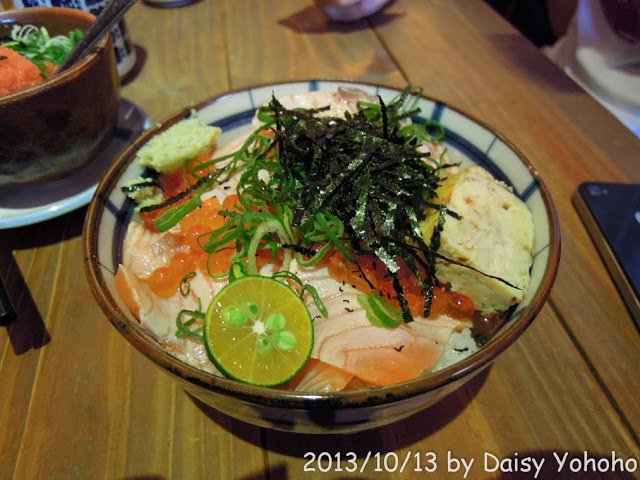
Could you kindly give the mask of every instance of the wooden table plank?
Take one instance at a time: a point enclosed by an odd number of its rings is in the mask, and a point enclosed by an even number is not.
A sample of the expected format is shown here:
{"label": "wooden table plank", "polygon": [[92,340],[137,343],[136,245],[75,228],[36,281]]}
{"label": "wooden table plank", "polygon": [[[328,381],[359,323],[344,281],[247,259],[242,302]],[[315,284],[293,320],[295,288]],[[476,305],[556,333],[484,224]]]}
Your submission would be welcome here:
{"label": "wooden table plank", "polygon": [[[82,260],[79,237],[61,243],[57,261],[58,265],[64,264],[65,268],[55,270],[54,283],[50,285],[52,304],[45,321],[52,341],[41,352],[19,456],[17,460],[15,474],[17,478],[36,478],[46,474],[51,478],[67,478],[70,472],[88,477],[95,476],[104,464],[106,451],[101,447],[104,437],[110,430],[108,416],[95,414],[107,410],[104,380],[108,369],[121,370],[118,361],[122,359],[122,354],[110,355],[103,342],[96,342],[96,338],[103,338],[110,333],[110,327],[97,312],[95,306],[86,301],[88,290],[83,275]],[[116,347],[121,350],[125,346],[119,342]],[[51,421],[51,419],[65,419],[62,421]]]}
{"label": "wooden table plank", "polygon": [[29,414],[41,353],[51,340],[46,321],[54,299],[51,283],[60,267],[58,260],[62,245],[56,242],[73,234],[68,225],[78,216],[72,215],[68,218],[59,219],[36,226],[0,232],[1,258],[0,267],[6,280],[6,285],[18,316],[16,321],[5,328],[0,328],[0,342],[2,355],[0,359],[0,375],[3,387],[0,397],[0,422],[6,433],[0,439],[0,450],[2,457],[0,464],[0,478],[9,478],[13,471],[19,454],[25,430],[24,420]]}
{"label": "wooden table plank", "polygon": [[227,0],[231,86],[237,88],[259,83],[315,78],[364,80],[398,86],[402,86],[405,82],[396,66],[365,21],[349,25],[330,24],[321,10],[307,2],[284,0],[276,2],[266,2],[258,0]]}
{"label": "wooden table plank", "polygon": [[[635,371],[640,362],[640,336],[574,209],[571,199],[579,183],[588,180],[640,182],[640,142],[632,133],[621,128],[616,120],[545,58],[526,40],[482,2],[427,2],[431,15],[419,15],[425,2],[406,0],[395,3],[390,11],[404,19],[402,25],[393,22],[377,27],[381,39],[404,66],[411,83],[424,86],[426,91],[484,120],[516,144],[539,171],[549,188],[559,211],[563,242],[561,266],[551,299],[562,320],[568,327],[636,430],[640,432],[640,411],[637,394],[640,389],[640,378]],[[424,68],[412,59],[416,52],[424,52],[425,62],[434,57],[433,68]],[[430,31],[429,36],[413,36],[413,31]],[[592,124],[590,115],[598,115],[597,130]]]}
{"label": "wooden table plank", "polygon": [[229,79],[227,41],[227,25],[225,11],[217,2],[201,1],[183,8],[173,9],[153,8],[139,1],[126,16],[130,36],[138,55],[138,64],[131,76],[125,79],[122,95],[138,104],[154,123],[182,108],[229,89]]}
{"label": "wooden table plank", "polygon": [[[182,399],[185,413],[198,420],[200,426],[195,432],[201,432],[194,437],[194,432],[185,429],[182,450],[174,448],[174,455],[178,455],[195,442],[201,446],[205,456],[191,458],[193,462],[184,462],[183,469],[185,476],[176,474],[176,478],[211,478],[211,472],[218,472],[221,478],[239,478],[256,479],[266,477],[265,473],[268,468],[262,446],[262,430],[256,427],[233,419],[204,404],[182,390],[178,397]],[[192,473],[193,469],[196,464],[200,464],[200,470]],[[181,420],[176,416],[176,425],[182,424]]]}

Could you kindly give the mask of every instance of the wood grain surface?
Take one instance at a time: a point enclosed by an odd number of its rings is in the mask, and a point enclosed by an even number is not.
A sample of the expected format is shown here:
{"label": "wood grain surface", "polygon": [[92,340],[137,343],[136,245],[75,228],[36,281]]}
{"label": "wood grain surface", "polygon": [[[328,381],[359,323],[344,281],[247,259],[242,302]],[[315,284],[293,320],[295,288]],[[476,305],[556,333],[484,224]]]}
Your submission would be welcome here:
{"label": "wood grain surface", "polygon": [[[123,84],[122,95],[143,108],[154,123],[182,107],[228,90],[275,81],[314,78],[356,79],[398,87],[421,84],[428,94],[482,119],[512,141],[540,171],[556,203],[562,228],[562,261],[551,298],[529,330],[485,372],[428,410],[390,426],[353,435],[307,436],[265,430],[233,420],[191,397],[125,341],[107,321],[92,297],[84,275],[80,240],[85,208],[36,225],[0,231],[0,270],[19,314],[18,322],[0,329],[0,479],[194,479],[463,478],[460,472],[447,473],[447,453],[476,461],[468,478],[533,479],[533,473],[485,472],[481,466],[485,453],[515,460],[528,456],[547,460],[542,478],[640,478],[640,469],[634,473],[556,473],[553,453],[580,459],[586,453],[594,458],[640,458],[640,336],[571,202],[578,184],[586,180],[640,182],[640,141],[551,63],[536,48],[480,0],[397,0],[374,17],[349,24],[333,24],[311,1],[204,0],[184,8],[160,9],[137,3],[126,18],[139,63]],[[304,472],[307,452],[355,453],[360,466],[369,453],[420,456],[424,468],[430,451],[437,455],[438,469],[433,473],[407,471],[401,476],[377,470],[373,460],[358,474],[335,470]]]}

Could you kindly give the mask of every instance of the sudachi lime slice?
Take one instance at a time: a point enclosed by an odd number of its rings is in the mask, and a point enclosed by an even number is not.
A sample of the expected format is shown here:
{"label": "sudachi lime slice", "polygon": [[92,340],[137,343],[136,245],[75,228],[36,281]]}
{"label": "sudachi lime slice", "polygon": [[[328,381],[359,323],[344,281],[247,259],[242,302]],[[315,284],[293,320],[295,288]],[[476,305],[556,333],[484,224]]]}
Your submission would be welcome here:
{"label": "sudachi lime slice", "polygon": [[307,308],[298,295],[286,285],[269,277],[257,276],[247,276],[238,279],[227,285],[214,297],[207,310],[204,331],[204,340],[208,355],[221,372],[229,377],[246,383],[263,386],[275,386],[290,380],[302,369],[309,357],[313,344],[313,329],[311,317]]}

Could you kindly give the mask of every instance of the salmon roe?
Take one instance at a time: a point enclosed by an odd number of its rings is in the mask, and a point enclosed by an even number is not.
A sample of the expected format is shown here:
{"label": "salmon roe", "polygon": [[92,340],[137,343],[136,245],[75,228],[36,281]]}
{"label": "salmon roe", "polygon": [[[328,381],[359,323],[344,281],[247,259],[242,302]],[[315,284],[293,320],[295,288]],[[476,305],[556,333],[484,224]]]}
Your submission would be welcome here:
{"label": "salmon roe", "polygon": [[[187,167],[185,172],[181,171],[169,174],[163,174],[158,177],[158,181],[163,193],[163,200],[167,200],[183,192],[198,181],[197,180],[216,168],[212,166],[209,166],[197,169],[198,164],[204,164],[211,159],[210,154],[204,154],[191,162]],[[190,200],[189,196],[186,197],[176,202],[161,208],[157,208],[149,211],[141,212],[141,217],[146,228],[151,231],[158,231],[154,222],[167,211]],[[198,177],[191,174],[194,169]],[[218,228],[214,226],[209,229]]]}
{"label": "salmon roe", "polygon": [[[184,279],[192,272],[201,271],[222,274],[230,270],[232,264],[231,258],[236,252],[234,243],[225,246],[211,256],[203,248],[207,240],[209,232],[224,225],[225,217],[219,212],[226,208],[214,197],[204,201],[200,207],[187,214],[179,223],[180,231],[170,233],[177,241],[176,249],[178,252],[173,255],[168,266],[160,267],[153,271],[147,282],[152,291],[161,298],[168,298],[172,296],[179,290]],[[228,202],[229,207],[233,206],[232,202]]]}
{"label": "salmon roe", "polygon": [[[360,291],[367,292],[374,290],[380,294],[384,299],[397,308],[400,308],[393,286],[391,277],[381,260],[372,255],[363,256],[356,259],[360,269],[353,263],[345,259],[340,252],[335,249],[324,258],[332,277],[353,286]],[[452,291],[449,285],[433,287],[433,296],[429,318],[435,318],[444,314],[459,319],[467,319],[473,316],[475,310],[472,299],[461,293]],[[401,262],[399,276],[411,313],[414,317],[423,316],[424,299],[414,275],[405,264]]]}

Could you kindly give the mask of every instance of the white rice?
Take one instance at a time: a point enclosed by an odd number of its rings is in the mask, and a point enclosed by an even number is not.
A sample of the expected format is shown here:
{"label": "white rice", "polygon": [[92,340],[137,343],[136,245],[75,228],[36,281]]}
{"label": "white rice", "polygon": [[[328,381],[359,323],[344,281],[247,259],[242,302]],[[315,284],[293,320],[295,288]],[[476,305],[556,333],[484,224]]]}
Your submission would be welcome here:
{"label": "white rice", "polygon": [[445,368],[458,362],[474,353],[478,350],[478,346],[472,337],[470,328],[466,328],[459,332],[452,333],[450,339],[437,363],[434,367],[432,371],[437,371]]}

